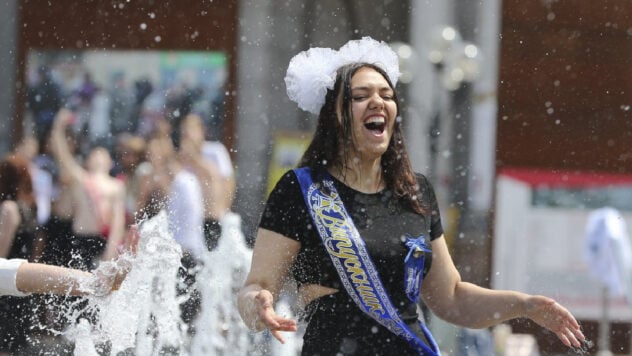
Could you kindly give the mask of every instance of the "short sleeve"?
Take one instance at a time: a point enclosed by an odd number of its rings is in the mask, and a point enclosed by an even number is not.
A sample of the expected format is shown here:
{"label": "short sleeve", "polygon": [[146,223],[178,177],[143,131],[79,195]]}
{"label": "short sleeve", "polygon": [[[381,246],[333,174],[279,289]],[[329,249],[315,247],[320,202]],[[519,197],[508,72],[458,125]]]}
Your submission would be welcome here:
{"label": "short sleeve", "polygon": [[311,219],[307,211],[306,206],[299,183],[295,174],[293,171],[287,171],[279,180],[270,194],[267,201],[262,215],[260,220],[259,227],[275,232],[292,239],[300,241],[305,235],[305,230],[310,223]]}
{"label": "short sleeve", "polygon": [[10,259],[0,258],[0,296],[27,296],[28,294],[21,292],[17,289],[16,282],[17,271],[21,264],[26,262],[26,260],[20,259]]}
{"label": "short sleeve", "polygon": [[439,238],[444,232],[441,219],[440,211],[434,190],[431,184],[425,176],[417,173],[417,179],[419,186],[419,196],[422,207],[430,217],[430,236],[431,240]]}

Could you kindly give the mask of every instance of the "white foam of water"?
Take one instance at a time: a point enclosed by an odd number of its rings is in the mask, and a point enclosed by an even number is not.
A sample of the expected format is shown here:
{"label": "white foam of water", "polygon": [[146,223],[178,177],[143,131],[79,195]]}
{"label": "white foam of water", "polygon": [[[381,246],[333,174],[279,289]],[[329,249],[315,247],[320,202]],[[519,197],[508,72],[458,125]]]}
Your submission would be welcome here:
{"label": "white foam of water", "polygon": [[[200,315],[195,322],[197,333],[192,341],[191,350],[191,355],[200,355],[297,356],[301,337],[295,333],[283,333],[286,340],[284,345],[272,338],[270,333],[253,333],[248,330],[239,315],[237,307],[237,295],[245,280],[251,264],[252,256],[252,250],[246,245],[244,236],[241,230],[241,219],[239,215],[232,213],[226,213],[221,222],[222,234],[216,249],[204,255],[202,269],[198,275],[196,282],[202,295],[202,302]],[[294,317],[291,307],[292,303],[296,296],[282,294],[275,307],[277,314],[290,318]]]}
{"label": "white foam of water", "polygon": [[[279,356],[295,356],[299,354],[300,346],[302,343],[299,336],[295,333],[284,333],[285,343],[283,344],[274,340],[271,344],[270,350],[272,355]],[[294,312],[291,307],[293,303],[290,295],[282,295],[276,304],[275,309],[277,314],[290,319],[295,318]]]}
{"label": "white foam of water", "polygon": [[139,230],[140,238],[137,256],[130,261],[132,266],[130,271],[118,290],[103,298],[89,297],[90,304],[98,309],[97,322],[88,333],[85,322],[77,322],[67,330],[66,334],[75,344],[75,355],[88,355],[94,350],[89,350],[90,344],[109,343],[111,347],[111,354],[115,355],[119,352],[131,349],[138,355],[157,355],[163,348],[170,347],[183,350],[184,336],[175,286],[178,280],[177,274],[182,254],[180,246],[174,241],[167,228],[167,214],[163,211],[156,216],[142,223]]}
{"label": "white foam of water", "polygon": [[197,331],[191,343],[191,355],[252,355],[253,335],[249,332],[241,320],[237,311],[236,296],[244,281],[251,262],[252,252],[247,246],[241,230],[241,220],[238,215],[228,212],[221,221],[222,233],[216,249],[203,255],[202,269],[197,276],[196,282],[202,297],[200,314],[195,321],[195,327]]}
{"label": "white foam of water", "polygon": [[74,329],[74,333],[73,337],[76,341],[74,351],[74,355],[99,356],[95,348],[95,346],[90,336],[91,330],[91,325],[84,319],[79,321],[79,322]]}
{"label": "white foam of water", "polygon": [[[197,287],[202,297],[200,313],[194,323],[196,332],[190,341],[180,315],[180,304],[187,296],[177,296],[175,285],[179,283],[178,270],[181,266],[182,250],[168,230],[167,214],[162,210],[158,215],[141,223],[139,248],[136,256],[124,256],[131,265],[131,270],[118,290],[105,297],[88,297],[90,308],[95,308],[98,312],[95,325],[91,325],[87,320],[77,320],[78,312],[70,319],[76,321],[63,334],[75,343],[75,356],[95,356],[109,345],[111,355],[133,350],[136,356],[158,355],[166,349],[173,350],[180,356],[193,355],[296,355],[296,337],[291,332],[285,335],[287,343],[282,346],[267,333],[253,333],[247,330],[238,313],[236,304],[237,294],[245,279],[251,263],[252,251],[247,247],[240,227],[241,219],[238,214],[228,213],[221,221],[222,233],[216,249],[203,255],[196,281]],[[279,312],[290,317],[291,310],[284,300],[277,306]]]}

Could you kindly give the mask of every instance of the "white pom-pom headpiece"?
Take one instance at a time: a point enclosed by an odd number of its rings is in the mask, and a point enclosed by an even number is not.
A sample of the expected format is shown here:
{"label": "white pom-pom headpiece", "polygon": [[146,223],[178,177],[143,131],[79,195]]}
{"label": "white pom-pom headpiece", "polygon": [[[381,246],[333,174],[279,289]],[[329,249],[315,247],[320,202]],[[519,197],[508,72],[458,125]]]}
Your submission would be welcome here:
{"label": "white pom-pom headpiece", "polygon": [[375,65],[383,69],[394,87],[400,74],[398,58],[395,52],[384,42],[379,42],[369,37],[363,37],[362,39],[349,41],[337,51],[327,48],[314,48],[301,52],[292,58],[288,67],[285,79],[288,95],[291,100],[297,103],[300,108],[311,113],[318,114],[325,101],[326,94],[328,89],[333,89],[337,71],[341,66],[353,63],[367,63]]}

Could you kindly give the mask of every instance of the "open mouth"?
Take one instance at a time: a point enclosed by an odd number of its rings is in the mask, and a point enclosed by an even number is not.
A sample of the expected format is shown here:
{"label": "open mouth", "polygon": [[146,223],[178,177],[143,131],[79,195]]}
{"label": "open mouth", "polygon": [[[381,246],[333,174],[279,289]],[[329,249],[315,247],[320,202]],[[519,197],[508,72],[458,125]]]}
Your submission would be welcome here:
{"label": "open mouth", "polygon": [[371,120],[364,123],[365,128],[377,134],[380,134],[384,132],[386,125],[386,124],[383,118],[381,119],[375,120]]}

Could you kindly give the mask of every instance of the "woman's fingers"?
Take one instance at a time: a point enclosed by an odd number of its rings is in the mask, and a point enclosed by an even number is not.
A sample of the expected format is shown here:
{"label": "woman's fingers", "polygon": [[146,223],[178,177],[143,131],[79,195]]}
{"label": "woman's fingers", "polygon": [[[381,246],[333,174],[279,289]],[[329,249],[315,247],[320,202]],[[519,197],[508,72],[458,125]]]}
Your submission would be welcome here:
{"label": "woman's fingers", "polygon": [[288,319],[277,315],[274,311],[272,307],[267,307],[261,314],[261,321],[266,325],[268,329],[272,330],[291,331],[296,331],[296,321],[292,319]]}
{"label": "woman's fingers", "polygon": [[276,327],[276,322],[274,319],[275,313],[272,307],[273,296],[268,290],[262,290],[255,296],[255,300],[257,304],[257,311],[259,315],[259,319],[268,327]]}
{"label": "woman's fingers", "polygon": [[276,321],[278,327],[274,328],[275,329],[270,328],[271,333],[280,343],[285,343],[285,340],[282,335],[280,331],[291,332],[295,332],[297,329],[296,321],[294,320],[282,318],[277,318]]}
{"label": "woman's fingers", "polygon": [[576,335],[574,331],[568,328],[556,333],[558,337],[566,346],[571,347],[581,347],[582,344],[578,335]]}
{"label": "woman's fingers", "polygon": [[528,308],[528,316],[537,323],[546,328],[554,332],[565,345],[571,347],[580,347],[585,338],[582,332],[579,324],[570,312],[552,299],[540,296],[531,296]]}
{"label": "woman's fingers", "polygon": [[574,346],[573,345],[570,339],[566,336],[564,332],[559,332],[555,334],[559,337],[558,338],[562,341],[562,343],[568,347]]}
{"label": "woman's fingers", "polygon": [[273,308],[273,298],[270,292],[263,290],[254,297],[258,304],[259,319],[270,331],[273,336],[282,343],[286,342],[281,333],[281,331],[287,331],[291,332],[297,330],[297,325],[295,320],[282,317],[276,314]]}

